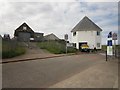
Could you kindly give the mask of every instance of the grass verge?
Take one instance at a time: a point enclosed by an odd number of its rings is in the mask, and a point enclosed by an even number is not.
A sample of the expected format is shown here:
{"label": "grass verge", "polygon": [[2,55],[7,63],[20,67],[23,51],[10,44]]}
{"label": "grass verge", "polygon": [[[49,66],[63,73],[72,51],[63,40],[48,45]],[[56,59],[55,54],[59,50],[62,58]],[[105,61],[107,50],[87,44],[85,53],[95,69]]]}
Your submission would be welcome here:
{"label": "grass verge", "polygon": [[[47,41],[43,42],[39,42],[38,45],[41,49],[45,49],[52,53],[57,54],[62,54],[66,53],[66,48],[65,43],[62,42],[62,43],[58,41]],[[70,53],[75,53],[77,50],[76,49],[72,47],[68,47],[68,48],[67,52]]]}

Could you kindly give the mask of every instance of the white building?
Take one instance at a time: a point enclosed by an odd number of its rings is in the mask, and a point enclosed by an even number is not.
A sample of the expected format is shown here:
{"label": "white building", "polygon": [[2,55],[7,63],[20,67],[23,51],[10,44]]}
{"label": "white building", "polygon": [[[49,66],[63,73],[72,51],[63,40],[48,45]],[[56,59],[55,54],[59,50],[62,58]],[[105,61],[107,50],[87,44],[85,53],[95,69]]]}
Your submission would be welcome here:
{"label": "white building", "polygon": [[92,48],[96,47],[96,49],[101,49],[101,33],[102,29],[99,27],[86,16],[72,29],[71,33],[72,31],[72,42],[77,49],[80,49],[80,47],[82,44],[86,44],[89,45],[90,49],[94,49]]}

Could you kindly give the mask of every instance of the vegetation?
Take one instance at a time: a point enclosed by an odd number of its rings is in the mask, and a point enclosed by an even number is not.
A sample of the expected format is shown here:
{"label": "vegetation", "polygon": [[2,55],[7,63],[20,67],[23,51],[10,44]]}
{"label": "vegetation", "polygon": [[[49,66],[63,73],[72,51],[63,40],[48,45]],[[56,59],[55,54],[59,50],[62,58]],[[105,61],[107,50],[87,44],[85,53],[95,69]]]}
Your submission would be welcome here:
{"label": "vegetation", "polygon": [[2,44],[2,56],[3,60],[5,58],[10,58],[24,54],[26,50],[24,49],[26,48],[22,47],[19,45],[18,45],[17,41],[16,43],[11,41],[3,41]]}
{"label": "vegetation", "polygon": [[102,45],[102,50],[105,51],[107,50],[107,45]]}
{"label": "vegetation", "polygon": [[[102,50],[105,51],[107,50],[107,45],[102,45]],[[120,45],[116,45],[116,50],[120,49]],[[114,50],[114,46],[113,44],[113,48]]]}
{"label": "vegetation", "polygon": [[[63,42],[59,41],[47,41],[43,42],[39,42],[38,45],[41,49],[45,49],[52,53],[57,54],[61,54],[66,53],[66,49],[65,42],[61,41]],[[70,53],[75,53],[76,51],[76,49],[72,47],[68,47],[68,48],[67,52]]]}

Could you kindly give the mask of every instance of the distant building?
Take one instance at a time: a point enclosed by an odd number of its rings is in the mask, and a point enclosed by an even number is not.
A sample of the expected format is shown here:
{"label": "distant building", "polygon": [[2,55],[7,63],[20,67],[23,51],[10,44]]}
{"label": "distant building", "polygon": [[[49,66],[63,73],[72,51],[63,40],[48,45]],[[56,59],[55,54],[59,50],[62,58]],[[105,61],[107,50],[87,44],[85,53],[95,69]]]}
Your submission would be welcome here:
{"label": "distant building", "polygon": [[88,44],[91,49],[94,49],[92,48],[96,47],[96,49],[101,49],[101,33],[102,29],[99,27],[86,16],[72,29],[71,34],[72,32],[72,42],[77,49],[81,49],[81,45],[84,44]]}
{"label": "distant building", "polygon": [[15,31],[14,33],[14,37],[17,37],[17,40],[20,41],[26,42],[33,41],[41,41],[41,40],[43,37],[43,33],[36,33],[25,23],[24,23],[18,27]]}
{"label": "distant building", "polygon": [[10,35],[8,34],[4,34],[3,39],[6,40],[10,40]]}
{"label": "distant building", "polygon": [[43,41],[43,37],[44,33],[40,33],[36,32],[34,34],[34,41]]}
{"label": "distant building", "polygon": [[52,33],[51,34],[44,36],[44,40],[60,40],[57,36]]}

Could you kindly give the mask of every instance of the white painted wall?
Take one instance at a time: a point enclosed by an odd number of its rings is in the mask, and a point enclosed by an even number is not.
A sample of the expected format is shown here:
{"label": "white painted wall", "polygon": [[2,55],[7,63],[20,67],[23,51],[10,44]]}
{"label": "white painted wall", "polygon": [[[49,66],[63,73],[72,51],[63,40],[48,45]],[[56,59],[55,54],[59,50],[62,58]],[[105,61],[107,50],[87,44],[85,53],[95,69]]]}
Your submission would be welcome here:
{"label": "white painted wall", "polygon": [[[97,36],[97,31],[77,31],[76,34],[76,36],[73,36],[73,31],[72,34],[72,43],[76,43],[76,48],[79,49],[79,42],[87,42],[90,48],[93,49],[95,46],[97,49],[101,49],[101,33],[100,36]],[[100,47],[97,47],[97,43],[100,43]]]}

